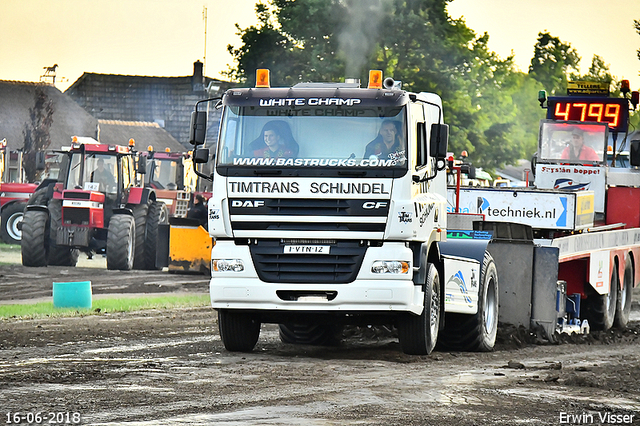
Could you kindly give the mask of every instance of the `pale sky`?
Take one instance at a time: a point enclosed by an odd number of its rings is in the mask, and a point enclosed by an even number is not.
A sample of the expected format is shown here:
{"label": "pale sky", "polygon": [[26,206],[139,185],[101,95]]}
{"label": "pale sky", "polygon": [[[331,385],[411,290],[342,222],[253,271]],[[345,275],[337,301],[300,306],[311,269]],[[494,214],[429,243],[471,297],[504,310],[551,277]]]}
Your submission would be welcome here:
{"label": "pale sky", "polygon": [[[236,33],[235,22],[244,28],[257,22],[254,10],[256,0],[68,0],[0,0],[0,80],[39,81],[45,67],[58,64],[56,86],[63,91],[85,72],[112,74],[152,76],[187,76],[192,74],[194,61],[203,59],[205,55],[205,28],[202,9],[207,8],[207,27],[205,73],[209,77],[226,79],[220,74],[233,61],[226,48],[229,43],[239,47],[240,40]],[[608,64],[613,75],[630,80],[632,90],[640,90],[640,62],[635,54],[640,45],[640,37],[633,28],[633,19],[640,19],[640,0],[542,0],[454,0],[449,6],[449,13],[454,19],[463,16],[468,26],[478,34],[489,32],[489,48],[505,59],[513,50],[516,63],[522,71],[527,72],[538,33],[546,30],[574,48],[582,58],[581,72],[586,73],[594,54],[598,54]]]}

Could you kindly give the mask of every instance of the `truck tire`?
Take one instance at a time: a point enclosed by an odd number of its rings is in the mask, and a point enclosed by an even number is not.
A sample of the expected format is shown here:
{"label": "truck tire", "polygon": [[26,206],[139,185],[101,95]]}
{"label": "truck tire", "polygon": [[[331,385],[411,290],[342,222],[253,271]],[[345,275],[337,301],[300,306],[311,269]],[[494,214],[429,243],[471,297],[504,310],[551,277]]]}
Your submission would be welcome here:
{"label": "truck tire", "polygon": [[18,225],[22,220],[26,204],[22,202],[15,202],[5,207],[2,212],[0,222],[1,225],[0,234],[1,239],[7,244],[20,244],[21,236],[22,233],[18,226]]}
{"label": "truck tire", "polygon": [[298,344],[322,346],[336,346],[340,344],[343,327],[333,324],[289,324],[279,324],[279,335],[282,342],[289,344]]}
{"label": "truck tire", "polygon": [[145,260],[144,269],[151,270],[157,270],[162,268],[156,267],[156,257],[158,246],[158,226],[160,222],[161,214],[164,203],[157,201],[153,201],[149,206],[146,222],[146,228],[144,244],[145,244],[144,251]]}
{"label": "truck tire", "polygon": [[611,275],[610,290],[607,294],[601,295],[593,291],[584,301],[584,316],[588,321],[591,329],[605,331],[610,329],[614,324],[617,302],[619,285],[618,270],[617,264],[614,264]]}
{"label": "truck tire", "polygon": [[630,256],[627,256],[625,263],[625,267],[623,279],[623,288],[618,294],[616,306],[616,310],[614,322],[614,326],[617,328],[624,329],[628,324],[630,315],[634,282],[634,268]]}
{"label": "truck tire", "polygon": [[398,318],[397,326],[399,342],[404,353],[412,355],[427,355],[431,353],[437,343],[440,324],[441,308],[441,286],[439,273],[434,264],[428,262],[424,296],[424,309],[420,315],[416,315],[407,313]]}
{"label": "truck tire", "polygon": [[23,266],[39,267],[43,267],[47,265],[49,251],[48,226],[49,216],[47,212],[42,210],[27,210],[24,214],[22,224],[22,233],[21,246],[22,262]]}
{"label": "truck tire", "polygon": [[146,224],[148,211],[148,207],[145,203],[144,205],[136,205],[133,209],[133,215],[135,227],[135,241],[134,258],[133,269],[139,270],[140,269],[146,269],[145,243],[146,239],[146,230],[147,232]]}
{"label": "truck tire", "polygon": [[111,217],[108,229],[106,254],[107,256],[107,269],[112,270],[131,270],[133,266],[134,258],[135,237],[134,228],[134,218],[127,214],[116,214]]}
{"label": "truck tire", "polygon": [[56,238],[58,229],[61,225],[62,221],[62,204],[61,200],[50,200],[48,206],[50,217],[50,227],[49,237],[50,245],[48,261],[48,265],[59,266],[76,266],[79,255],[79,250],[66,246],[60,246],[56,245]]}
{"label": "truck tire", "polygon": [[483,261],[479,291],[478,309],[476,314],[470,315],[455,313],[445,314],[445,327],[440,339],[441,346],[446,350],[487,352],[493,350],[497,336],[499,299],[498,276],[494,260],[489,253],[485,252]]}
{"label": "truck tire", "polygon": [[220,309],[218,313],[219,330],[222,342],[227,350],[233,352],[251,352],[257,342],[260,332],[260,323],[248,313],[244,312],[238,312],[234,310]]}

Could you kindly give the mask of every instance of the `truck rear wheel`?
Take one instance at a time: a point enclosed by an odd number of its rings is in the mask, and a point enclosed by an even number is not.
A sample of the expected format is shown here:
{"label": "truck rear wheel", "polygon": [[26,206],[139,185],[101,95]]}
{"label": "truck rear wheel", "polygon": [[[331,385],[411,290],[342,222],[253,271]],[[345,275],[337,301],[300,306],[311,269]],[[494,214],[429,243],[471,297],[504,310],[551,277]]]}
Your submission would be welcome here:
{"label": "truck rear wheel", "polygon": [[48,234],[48,226],[49,216],[47,211],[41,210],[27,210],[24,214],[22,224],[21,252],[22,256],[22,266],[42,267],[47,265],[49,247]]}
{"label": "truck rear wheel", "polygon": [[133,266],[135,241],[134,225],[134,221],[133,217],[126,214],[116,214],[111,217],[109,224],[107,238],[107,248],[106,252],[107,258],[107,269],[112,270],[131,270]]}
{"label": "truck rear wheel", "polygon": [[48,265],[61,266],[76,266],[79,255],[79,250],[66,246],[60,246],[56,245],[56,238],[58,230],[62,222],[62,204],[61,200],[50,200],[48,205],[50,217],[50,230],[49,237],[50,245],[48,261]]}
{"label": "truck rear wheel", "polygon": [[3,209],[1,216],[0,238],[7,244],[19,244],[20,242],[22,233],[18,226],[18,225],[22,220],[26,203],[14,202]]}
{"label": "truck rear wheel", "polygon": [[609,293],[602,295],[594,292],[588,296],[584,302],[585,313],[584,317],[588,320],[590,328],[594,330],[608,330],[613,326],[616,310],[619,286],[618,267],[614,264],[611,275],[610,288]]}
{"label": "truck rear wheel", "polygon": [[324,346],[336,346],[340,343],[342,331],[342,327],[334,324],[291,324],[279,324],[279,335],[282,342],[289,344],[298,344]]}
{"label": "truck rear wheel", "polygon": [[482,269],[479,291],[478,309],[476,314],[470,315],[454,313],[446,314],[444,332],[441,337],[441,342],[442,347],[449,350],[464,351],[474,351],[487,352],[493,350],[497,334],[499,297],[497,268],[491,255],[485,251]]}
{"label": "truck rear wheel", "polygon": [[427,273],[424,296],[424,309],[420,315],[416,315],[408,313],[403,315],[399,318],[397,323],[399,342],[404,353],[412,355],[427,355],[431,353],[437,342],[440,323],[441,290],[439,273],[434,264],[429,263]]}
{"label": "truck rear wheel", "polygon": [[616,310],[614,322],[614,326],[618,328],[625,328],[628,324],[630,315],[634,282],[634,268],[630,257],[628,255],[625,262],[625,267],[623,279],[623,288],[618,294],[616,306]]}
{"label": "truck rear wheel", "polygon": [[227,309],[219,309],[218,315],[219,330],[223,344],[228,351],[235,352],[251,352],[258,340],[261,325],[259,321],[255,320],[249,313],[236,311]]}

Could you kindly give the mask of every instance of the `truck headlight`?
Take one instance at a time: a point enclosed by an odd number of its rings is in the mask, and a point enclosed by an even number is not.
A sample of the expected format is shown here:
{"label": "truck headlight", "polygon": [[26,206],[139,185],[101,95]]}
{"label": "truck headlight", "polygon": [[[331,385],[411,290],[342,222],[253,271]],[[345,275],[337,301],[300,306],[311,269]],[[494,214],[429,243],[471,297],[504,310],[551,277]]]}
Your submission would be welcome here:
{"label": "truck headlight", "polygon": [[244,265],[242,259],[212,259],[212,270],[218,272],[240,272],[244,270]]}
{"label": "truck headlight", "polygon": [[405,261],[392,261],[378,260],[373,262],[371,270],[373,273],[384,274],[388,273],[393,274],[407,274],[409,271],[409,263]]}

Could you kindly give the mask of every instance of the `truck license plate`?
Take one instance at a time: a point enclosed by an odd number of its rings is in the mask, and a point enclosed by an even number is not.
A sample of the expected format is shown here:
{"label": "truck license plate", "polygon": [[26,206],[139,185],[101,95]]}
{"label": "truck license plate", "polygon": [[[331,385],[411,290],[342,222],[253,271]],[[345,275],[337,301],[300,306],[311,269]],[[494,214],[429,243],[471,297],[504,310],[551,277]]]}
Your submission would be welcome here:
{"label": "truck license plate", "polygon": [[305,245],[285,245],[284,248],[284,253],[287,254],[329,254],[330,250],[330,246]]}

